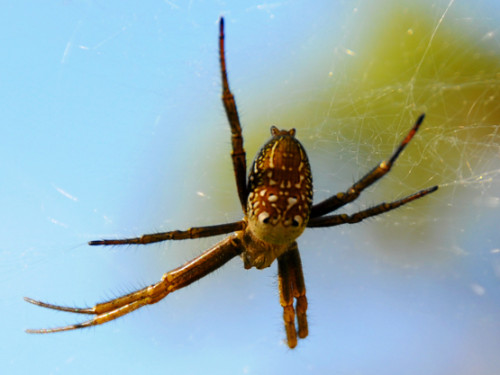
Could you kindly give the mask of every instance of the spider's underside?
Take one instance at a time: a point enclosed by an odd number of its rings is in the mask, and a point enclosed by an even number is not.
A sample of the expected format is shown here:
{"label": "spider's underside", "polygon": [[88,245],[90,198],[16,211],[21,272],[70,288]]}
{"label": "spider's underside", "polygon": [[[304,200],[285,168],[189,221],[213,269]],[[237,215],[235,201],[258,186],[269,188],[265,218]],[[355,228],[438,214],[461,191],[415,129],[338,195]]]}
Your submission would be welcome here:
{"label": "spider's underside", "polygon": [[314,205],[312,201],[313,196],[312,177],[306,152],[295,136],[295,128],[288,131],[271,126],[271,138],[262,148],[256,157],[246,182],[247,169],[242,133],[235,101],[229,87],[226,69],[224,45],[224,21],[220,18],[219,46],[223,93],[222,98],[231,130],[232,150],[231,154],[239,199],[244,213],[244,218],[237,222],[212,226],[191,228],[187,230],[150,234],[128,239],[90,241],[90,245],[146,244],[160,241],[199,238],[234,232],[191,261],[163,275],[160,281],[145,288],[97,305],[91,308],[75,308],[53,305],[28,298],[24,300],[36,305],[56,310],[95,315],[95,317],[85,322],[58,328],[27,330],[28,333],[48,333],[78,329],[104,323],[129,313],[143,306],[160,301],[170,293],[198,280],[238,255],[243,259],[245,269],[254,267],[261,269],[270,266],[277,258],[278,266],[278,283],[288,346],[293,349],[297,343],[297,336],[304,339],[308,334],[306,291],[300,257],[296,240],[307,227],[329,227],[347,223],[352,224],[397,208],[437,190],[437,186],[422,190],[397,201],[380,204],[353,214],[327,215],[359,197],[362,191],[385,175],[421,125],[425,115],[420,116],[408,134],[388,160],[383,161],[348,189]]}

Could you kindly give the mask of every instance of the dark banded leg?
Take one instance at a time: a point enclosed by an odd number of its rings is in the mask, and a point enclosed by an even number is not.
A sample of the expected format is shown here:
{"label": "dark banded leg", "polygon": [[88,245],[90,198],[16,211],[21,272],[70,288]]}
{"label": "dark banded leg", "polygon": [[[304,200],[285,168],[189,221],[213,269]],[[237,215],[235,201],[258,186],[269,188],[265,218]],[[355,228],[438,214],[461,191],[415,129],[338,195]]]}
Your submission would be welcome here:
{"label": "dark banded leg", "polygon": [[416,193],[394,202],[386,203],[385,202],[367,209],[350,215],[344,214],[324,216],[311,219],[308,224],[308,227],[329,227],[348,223],[349,224],[357,223],[367,218],[375,216],[395,209],[412,201],[423,197],[437,190],[439,186],[435,186],[430,188],[422,190]]}
{"label": "dark banded leg", "polygon": [[176,230],[174,231],[150,234],[145,234],[140,237],[124,239],[107,239],[90,241],[88,244],[92,246],[99,245],[113,245],[136,244],[147,244],[169,240],[179,240],[200,238],[213,236],[243,230],[246,225],[244,221],[240,221],[236,222],[211,226],[197,227],[193,227],[183,231]]}
{"label": "dark banded leg", "polygon": [[219,46],[220,64],[222,83],[222,100],[231,130],[231,134],[232,150],[231,154],[239,199],[244,213],[246,212],[247,197],[248,193],[246,183],[246,156],[243,144],[243,140],[241,127],[238,113],[234,97],[229,87],[226,66],[225,55],[224,32],[224,20],[221,16],[220,21]]}
{"label": "dark banded leg", "polygon": [[347,191],[339,193],[317,204],[313,205],[310,217],[313,218],[327,214],[357,199],[361,192],[389,172],[398,157],[412,139],[418,130],[424,119],[425,115],[421,114],[410,131],[404,139],[396,149],[393,154],[389,159],[382,162],[374,168],[358,181],[353,184]]}

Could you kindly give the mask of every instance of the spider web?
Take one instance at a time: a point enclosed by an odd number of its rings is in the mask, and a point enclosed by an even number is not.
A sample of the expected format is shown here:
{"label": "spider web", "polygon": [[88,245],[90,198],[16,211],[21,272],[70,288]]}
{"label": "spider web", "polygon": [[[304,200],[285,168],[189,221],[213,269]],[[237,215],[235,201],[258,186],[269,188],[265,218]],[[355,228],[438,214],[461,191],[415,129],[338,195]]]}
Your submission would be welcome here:
{"label": "spider web", "polygon": [[[466,215],[493,214],[499,210],[500,164],[500,61],[500,50],[495,20],[484,8],[472,9],[466,3],[453,1],[403,3],[387,2],[383,13],[369,2],[359,2],[356,7],[347,7],[341,18],[345,22],[335,27],[322,25],[324,34],[339,36],[327,40],[309,36],[298,42],[297,53],[286,60],[289,65],[284,71],[258,72],[267,77],[265,95],[236,93],[243,120],[249,159],[267,136],[267,126],[273,124],[284,128],[297,127],[297,136],[305,145],[312,163],[316,201],[346,189],[349,185],[394,151],[420,113],[426,113],[426,119],[419,133],[398,160],[394,169],[346,210],[355,211],[379,202],[400,198],[422,188],[439,184],[440,190],[431,197],[376,219],[371,228],[345,230],[366,231],[367,237],[379,239],[381,248],[392,242],[391,247],[408,247],[408,238],[414,239],[416,252],[422,245],[424,231],[436,238],[436,246],[444,251],[464,253],[456,239],[456,228],[463,228]],[[247,124],[264,124],[264,131],[253,132]],[[231,171],[223,171],[218,180],[231,180]],[[259,108],[258,113],[246,113],[250,108]]]}

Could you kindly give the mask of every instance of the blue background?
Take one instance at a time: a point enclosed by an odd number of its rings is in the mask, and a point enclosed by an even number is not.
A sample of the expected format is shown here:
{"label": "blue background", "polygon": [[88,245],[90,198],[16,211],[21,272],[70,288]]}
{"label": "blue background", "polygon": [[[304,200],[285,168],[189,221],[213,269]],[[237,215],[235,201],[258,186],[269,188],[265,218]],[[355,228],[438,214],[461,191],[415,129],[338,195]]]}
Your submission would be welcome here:
{"label": "blue background", "polygon": [[[2,82],[0,92],[2,128],[0,204],[2,213],[0,256],[1,323],[0,360],[6,374],[152,373],[216,374],[325,373],[352,374],[496,374],[500,369],[500,220],[499,78],[499,10],[494,1],[484,0],[469,8],[464,1],[391,2],[339,1],[261,3],[147,1],[142,3],[109,1],[8,2],[0,15],[2,42]],[[397,168],[348,212],[438,183],[444,186],[430,198],[357,226],[310,230],[299,241],[308,291],[310,334],[293,352],[285,346],[275,269],[245,271],[238,258],[200,282],[114,322],[85,330],[49,335],[27,335],[23,330],[72,324],[85,318],[29,305],[22,300],[23,295],[57,304],[85,307],[158,281],[163,273],[201,253],[218,239],[195,240],[140,247],[87,247],[87,241],[233,221],[241,218],[231,169],[229,131],[220,99],[217,40],[219,15],[225,15],[230,83],[240,109],[249,161],[269,135],[269,126],[294,127],[310,155],[318,200],[343,189],[391,152],[421,110],[428,113],[425,128],[402,156]],[[389,66],[381,76],[367,64],[362,51],[379,44],[364,40],[390,10],[401,16],[402,28],[411,36],[415,30],[402,21],[405,15],[428,22],[419,47],[426,58],[410,62],[409,79],[395,75]],[[496,62],[494,68],[469,74],[453,88],[460,100],[452,105],[446,98],[447,73],[474,69],[474,50],[485,47],[484,55]],[[440,55],[425,48],[444,31],[446,25],[458,32]],[[417,89],[400,101],[390,95],[407,92],[410,83],[436,89],[433,96],[419,95]],[[487,101],[492,109],[473,118],[470,114]],[[379,100],[385,95],[393,104],[380,113]],[[376,41],[398,53],[400,45]],[[369,62],[383,61],[385,54],[368,56]],[[464,92],[470,84],[477,88],[472,98]],[[432,78],[420,79],[420,71],[433,71]],[[379,79],[385,82],[379,89],[367,88]],[[358,60],[362,69],[353,71]]]}

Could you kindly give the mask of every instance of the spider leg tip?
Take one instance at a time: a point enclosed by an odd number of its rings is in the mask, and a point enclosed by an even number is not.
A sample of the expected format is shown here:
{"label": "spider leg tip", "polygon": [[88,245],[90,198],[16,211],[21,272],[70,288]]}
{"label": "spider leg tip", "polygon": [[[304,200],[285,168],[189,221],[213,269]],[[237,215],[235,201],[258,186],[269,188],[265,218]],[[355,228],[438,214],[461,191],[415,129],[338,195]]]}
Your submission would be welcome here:
{"label": "spider leg tip", "polygon": [[27,303],[37,304],[38,301],[32,299],[28,297],[23,297],[24,301],[29,302]]}
{"label": "spider leg tip", "polygon": [[107,244],[106,241],[108,240],[92,240],[87,242],[87,243],[90,247],[91,246],[106,245]]}

